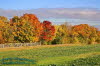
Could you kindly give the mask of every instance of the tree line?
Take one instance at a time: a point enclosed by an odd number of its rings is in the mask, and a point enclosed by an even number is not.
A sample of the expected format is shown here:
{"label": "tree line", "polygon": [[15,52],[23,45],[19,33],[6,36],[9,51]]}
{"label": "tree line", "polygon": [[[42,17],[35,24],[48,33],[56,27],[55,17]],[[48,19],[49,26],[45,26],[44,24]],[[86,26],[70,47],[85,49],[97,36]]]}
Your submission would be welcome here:
{"label": "tree line", "polygon": [[48,21],[46,21],[40,22],[38,18],[37,19],[36,15],[32,14],[23,14],[23,16],[15,16],[9,20],[7,20],[9,19],[3,16],[0,16],[0,44],[3,43],[28,43],[41,42],[43,44],[75,44],[73,43],[82,44],[93,44],[100,43],[100,31],[96,28],[87,24],[73,25],[75,26],[70,25],[67,23],[66,23],[59,25],[53,25],[52,22]]}

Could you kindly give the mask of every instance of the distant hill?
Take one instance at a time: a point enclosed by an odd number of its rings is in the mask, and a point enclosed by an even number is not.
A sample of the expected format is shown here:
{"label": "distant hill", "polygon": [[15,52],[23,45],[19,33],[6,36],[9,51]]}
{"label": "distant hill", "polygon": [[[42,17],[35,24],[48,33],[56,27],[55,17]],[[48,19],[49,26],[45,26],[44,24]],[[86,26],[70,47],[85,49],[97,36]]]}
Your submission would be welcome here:
{"label": "distant hill", "polygon": [[93,25],[98,28],[100,28],[99,25],[100,27],[100,9],[94,8],[40,8],[36,9],[22,10],[17,10],[7,9],[7,10],[0,8],[0,16],[5,16],[9,18],[9,19],[13,17],[14,16],[20,16],[26,13],[29,13],[36,14],[36,15],[39,19],[41,21],[47,20],[51,21],[55,24],[62,24],[64,22],[68,22],[72,24],[72,25],[79,24],[88,24]]}
{"label": "distant hill", "polygon": [[23,10],[12,10],[10,9],[6,10],[1,8],[0,11],[0,16],[5,16],[10,18],[16,15],[20,16],[25,13],[31,13],[35,14],[40,18],[67,18],[82,19],[90,20],[99,21],[100,19],[100,9],[92,8],[41,8],[37,9]]}

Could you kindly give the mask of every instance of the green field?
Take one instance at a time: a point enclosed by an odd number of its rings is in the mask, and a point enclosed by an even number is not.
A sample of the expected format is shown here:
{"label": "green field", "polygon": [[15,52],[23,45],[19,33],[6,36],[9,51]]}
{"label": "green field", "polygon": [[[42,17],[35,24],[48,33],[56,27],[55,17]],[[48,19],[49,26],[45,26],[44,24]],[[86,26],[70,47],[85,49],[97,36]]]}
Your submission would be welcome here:
{"label": "green field", "polygon": [[[97,45],[93,45],[79,46],[61,46],[47,47],[49,46],[45,47],[35,48],[28,49],[16,50],[20,48],[18,48],[14,50],[6,49],[9,51],[3,51],[3,49],[0,49],[0,60],[8,58],[26,58],[24,59],[34,60],[33,62],[36,64],[30,64],[32,63],[28,64],[5,64],[1,63],[4,61],[0,61],[0,64],[3,66],[100,66],[100,44],[95,44]],[[9,60],[9,59],[5,62],[12,61],[16,61],[14,60]],[[25,62],[27,62],[26,60]]]}

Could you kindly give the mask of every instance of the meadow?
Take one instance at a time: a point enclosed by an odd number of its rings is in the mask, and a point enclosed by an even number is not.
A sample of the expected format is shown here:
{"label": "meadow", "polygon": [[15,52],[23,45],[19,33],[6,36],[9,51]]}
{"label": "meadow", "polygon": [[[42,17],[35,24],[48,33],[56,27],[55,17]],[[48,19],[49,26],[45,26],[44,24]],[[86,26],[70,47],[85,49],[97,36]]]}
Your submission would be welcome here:
{"label": "meadow", "polygon": [[[24,47],[20,47],[16,48],[18,47],[14,48],[15,47],[7,48],[0,48],[0,60],[5,59],[10,58],[23,58],[31,60],[34,60],[33,62],[35,63],[33,64],[30,63],[26,64],[10,64],[12,63],[6,64],[2,63],[2,61],[0,61],[0,65],[3,66],[100,66],[100,44],[90,45],[82,45],[68,44],[70,45],[65,44],[63,45],[48,45],[38,46]],[[10,60],[8,59],[7,62],[10,61],[12,60],[10,59]]]}

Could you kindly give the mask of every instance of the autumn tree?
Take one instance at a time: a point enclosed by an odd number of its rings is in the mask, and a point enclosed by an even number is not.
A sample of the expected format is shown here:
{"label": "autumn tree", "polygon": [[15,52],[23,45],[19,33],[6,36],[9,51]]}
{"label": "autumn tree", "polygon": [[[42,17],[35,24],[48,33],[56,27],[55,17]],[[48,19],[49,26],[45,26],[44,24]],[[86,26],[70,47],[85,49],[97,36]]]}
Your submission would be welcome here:
{"label": "autumn tree", "polygon": [[41,34],[43,29],[42,26],[42,25],[38,19],[34,14],[24,14],[21,18],[22,20],[30,23],[32,27],[33,39],[34,43],[35,42],[39,41],[40,37]]}
{"label": "autumn tree", "polygon": [[17,40],[19,42],[24,42],[22,43],[27,42],[35,42],[39,41],[41,33],[42,33],[42,25],[38,19],[34,14],[24,14],[24,15],[20,17],[16,16],[15,17],[11,19],[11,24],[14,28],[14,32],[13,33],[15,36],[15,40]]}
{"label": "autumn tree", "polygon": [[70,43],[70,39],[69,35],[71,31],[71,25],[66,22],[63,24],[59,25],[55,25],[56,29],[56,36],[54,40],[51,42],[54,44],[65,44]]}
{"label": "autumn tree", "polygon": [[97,32],[97,37],[96,42],[99,43],[100,43],[100,31]]}
{"label": "autumn tree", "polygon": [[[12,18],[10,22],[11,25],[13,29],[13,30],[12,34],[13,32],[15,42],[19,42],[23,43],[28,42],[32,42],[33,41],[32,34],[28,34],[31,33],[32,33],[30,23],[22,20],[20,17],[16,16]],[[30,38],[31,38],[31,39],[30,40]]]}
{"label": "autumn tree", "polygon": [[[76,25],[72,27],[72,33],[73,31],[72,35],[74,39],[75,37],[77,41],[81,43],[89,43],[90,44],[96,41],[97,35],[97,29],[95,27],[91,26],[90,26],[87,24],[79,24],[81,25]],[[75,42],[75,39],[74,40]]]}
{"label": "autumn tree", "polygon": [[3,21],[0,20],[0,43],[4,43],[3,33],[3,29],[5,25]]}
{"label": "autumn tree", "polygon": [[51,42],[54,38],[55,34],[55,28],[50,21],[43,21],[43,31],[41,35],[41,39],[42,43],[46,44]]}
{"label": "autumn tree", "polygon": [[8,19],[6,17],[2,16],[0,16],[0,20],[4,22],[8,22]]}

